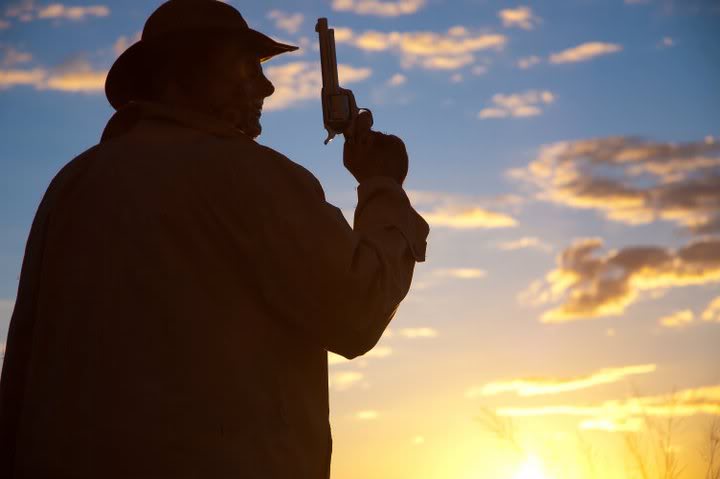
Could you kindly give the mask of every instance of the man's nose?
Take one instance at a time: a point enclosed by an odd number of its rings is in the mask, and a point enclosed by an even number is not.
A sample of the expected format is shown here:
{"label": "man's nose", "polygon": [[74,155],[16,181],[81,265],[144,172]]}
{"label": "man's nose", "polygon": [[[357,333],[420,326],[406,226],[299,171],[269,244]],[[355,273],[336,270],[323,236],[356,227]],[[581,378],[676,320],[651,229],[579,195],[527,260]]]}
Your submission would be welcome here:
{"label": "man's nose", "polygon": [[265,97],[269,97],[270,96],[274,93],[275,89],[275,88],[271,81],[263,74],[262,76],[261,83],[260,93]]}

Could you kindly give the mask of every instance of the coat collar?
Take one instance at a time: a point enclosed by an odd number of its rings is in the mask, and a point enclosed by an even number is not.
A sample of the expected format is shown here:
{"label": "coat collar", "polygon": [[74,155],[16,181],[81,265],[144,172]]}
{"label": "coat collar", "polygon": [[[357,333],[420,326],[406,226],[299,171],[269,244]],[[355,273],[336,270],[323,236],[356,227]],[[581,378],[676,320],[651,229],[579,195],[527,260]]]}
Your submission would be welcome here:
{"label": "coat collar", "polygon": [[162,120],[182,125],[194,129],[206,132],[212,135],[222,137],[248,137],[239,129],[227,122],[201,113],[178,107],[157,103],[133,101],[113,115],[108,122],[101,137],[101,143],[126,133],[136,126],[138,122],[145,119]]}

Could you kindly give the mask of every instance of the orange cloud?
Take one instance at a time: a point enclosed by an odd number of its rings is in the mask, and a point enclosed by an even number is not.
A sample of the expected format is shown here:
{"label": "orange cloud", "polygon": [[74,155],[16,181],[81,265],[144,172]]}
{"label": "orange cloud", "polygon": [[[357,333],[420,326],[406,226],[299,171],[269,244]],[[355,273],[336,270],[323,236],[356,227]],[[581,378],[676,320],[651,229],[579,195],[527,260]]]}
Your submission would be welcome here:
{"label": "orange cloud", "polygon": [[517,221],[510,214],[494,210],[496,206],[500,208],[505,208],[516,205],[519,200],[515,197],[510,196],[492,199],[441,192],[410,190],[408,194],[413,204],[420,210],[423,217],[434,227],[465,230],[470,229],[482,229],[505,228],[517,226]]}
{"label": "orange cloud", "polygon": [[588,388],[600,385],[618,382],[631,375],[652,373],[657,369],[655,364],[640,365],[626,366],[614,368],[605,368],[584,376],[565,378],[523,378],[492,382],[486,384],[480,387],[473,387],[466,392],[466,397],[488,396],[508,392],[513,392],[520,396],[528,396],[556,394]]}
{"label": "orange cloud", "polygon": [[720,322],[720,295],[711,301],[705,309],[701,316],[703,321],[714,322]]}
{"label": "orange cloud", "polygon": [[384,51],[392,52],[400,56],[402,65],[407,68],[418,66],[422,68],[434,70],[453,70],[471,64],[475,61],[474,53],[488,49],[501,50],[507,42],[507,38],[503,34],[481,33],[474,34],[461,26],[453,26],[445,33],[441,33],[425,31],[415,32],[400,32],[394,31],[388,32],[368,31],[357,34],[347,28],[336,28],[336,42],[341,43],[346,43],[362,50],[375,52]]}
{"label": "orange cloud", "polygon": [[591,209],[602,212],[607,219],[628,224],[641,224],[661,220],[673,222],[699,234],[720,231],[720,146],[711,136],[700,142],[682,144],[653,142],[627,137],[609,137],[596,139],[561,142],[543,146],[536,158],[525,167],[508,171],[508,175],[531,185],[537,189],[536,198],[579,209]]}
{"label": "orange cloud", "polygon": [[527,30],[533,29],[535,25],[539,23],[540,19],[534,15],[530,7],[522,6],[515,8],[509,8],[501,10],[498,14],[504,27],[516,27]]}
{"label": "orange cloud", "polygon": [[545,304],[560,301],[560,305],[544,313],[541,318],[542,322],[557,323],[622,314],[629,305],[636,301],[640,293],[646,291],[650,292],[666,288],[720,282],[720,238],[702,238],[676,250],[649,246],[628,247],[601,255],[596,253],[602,246],[602,240],[595,238],[578,240],[557,257],[557,268],[549,272],[542,281],[533,283],[528,290],[521,295],[521,299],[532,304]]}
{"label": "orange cloud", "polygon": [[51,70],[40,67],[29,69],[0,69],[0,90],[18,86],[30,86],[40,90],[54,90],[70,92],[99,93],[103,91],[107,71],[94,69],[85,60],[78,60]]}
{"label": "orange cloud", "polygon": [[599,42],[588,42],[551,55],[549,61],[555,64],[580,62],[587,61],[598,56],[605,55],[618,52],[622,50],[622,46],[618,44]]}
{"label": "orange cloud", "polygon": [[594,405],[552,405],[554,406],[500,408],[496,409],[496,414],[501,416],[520,417],[528,417],[550,415],[585,416],[589,418],[581,421],[578,426],[583,429],[597,429],[610,431],[633,430],[638,429],[644,417],[685,417],[701,414],[720,415],[720,385],[709,386],[682,390],[673,394],[639,397],[622,400],[610,400]]}
{"label": "orange cloud", "polygon": [[674,313],[670,315],[660,318],[658,321],[660,325],[666,328],[678,329],[686,326],[692,322],[694,318],[694,313],[690,310],[682,310]]}

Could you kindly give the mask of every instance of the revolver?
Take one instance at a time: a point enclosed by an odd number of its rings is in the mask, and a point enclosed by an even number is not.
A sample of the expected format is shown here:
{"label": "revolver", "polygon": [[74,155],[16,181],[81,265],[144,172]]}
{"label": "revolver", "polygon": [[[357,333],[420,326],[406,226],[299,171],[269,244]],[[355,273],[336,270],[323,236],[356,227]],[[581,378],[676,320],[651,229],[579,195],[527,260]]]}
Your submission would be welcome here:
{"label": "revolver", "polygon": [[328,135],[323,144],[327,145],[338,133],[342,133],[347,140],[353,133],[356,119],[361,110],[370,112],[370,123],[372,127],[372,114],[369,109],[359,109],[352,91],[339,86],[334,34],[334,29],[328,28],[327,18],[318,18],[315,30],[319,35],[319,41],[322,77],[321,99],[323,115],[323,122]]}

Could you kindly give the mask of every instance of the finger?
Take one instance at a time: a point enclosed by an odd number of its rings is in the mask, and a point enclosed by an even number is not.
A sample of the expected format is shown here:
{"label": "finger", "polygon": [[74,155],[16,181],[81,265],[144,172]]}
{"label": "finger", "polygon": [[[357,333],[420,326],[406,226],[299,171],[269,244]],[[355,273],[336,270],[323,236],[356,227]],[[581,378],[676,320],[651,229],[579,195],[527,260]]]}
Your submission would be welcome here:
{"label": "finger", "polygon": [[359,143],[367,143],[371,137],[370,132],[373,124],[373,120],[372,113],[368,110],[361,110],[355,119],[355,134]]}

